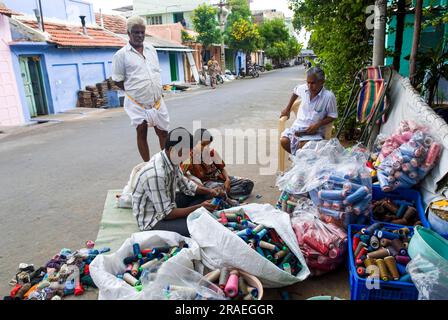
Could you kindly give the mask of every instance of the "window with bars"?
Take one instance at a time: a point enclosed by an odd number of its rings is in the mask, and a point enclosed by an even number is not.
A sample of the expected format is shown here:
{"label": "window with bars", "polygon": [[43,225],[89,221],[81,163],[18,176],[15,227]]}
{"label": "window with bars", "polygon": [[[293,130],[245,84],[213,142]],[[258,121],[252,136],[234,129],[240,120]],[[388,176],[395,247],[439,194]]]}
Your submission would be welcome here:
{"label": "window with bars", "polygon": [[149,16],[147,19],[147,23],[150,25],[159,25],[163,24],[162,20],[162,16],[160,15],[156,16]]}

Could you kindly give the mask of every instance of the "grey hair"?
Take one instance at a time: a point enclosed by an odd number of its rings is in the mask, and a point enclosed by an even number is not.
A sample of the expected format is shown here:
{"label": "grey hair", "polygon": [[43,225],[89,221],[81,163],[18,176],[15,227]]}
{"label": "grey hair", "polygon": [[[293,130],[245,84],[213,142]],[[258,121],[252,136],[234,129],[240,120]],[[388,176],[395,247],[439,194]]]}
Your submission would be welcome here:
{"label": "grey hair", "polygon": [[319,67],[311,67],[311,68],[307,70],[306,75],[307,73],[307,77],[311,76],[315,76],[318,81],[325,81],[325,74],[323,70]]}
{"label": "grey hair", "polygon": [[138,16],[133,16],[127,19],[127,31],[130,33],[133,27],[136,26],[145,26],[146,28],[146,23],[144,19],[142,17]]}

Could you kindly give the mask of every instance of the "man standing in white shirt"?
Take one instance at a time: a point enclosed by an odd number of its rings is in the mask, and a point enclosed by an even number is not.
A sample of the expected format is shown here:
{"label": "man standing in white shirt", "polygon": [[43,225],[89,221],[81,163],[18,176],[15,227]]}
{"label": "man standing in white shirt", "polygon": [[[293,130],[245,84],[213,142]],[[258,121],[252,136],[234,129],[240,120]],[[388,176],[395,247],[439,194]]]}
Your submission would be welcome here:
{"label": "man standing in white shirt", "polygon": [[281,113],[281,117],[286,116],[289,120],[291,109],[295,101],[299,98],[301,103],[297,116],[297,118],[292,127],[287,129],[282,133],[280,142],[283,148],[289,153],[294,155],[298,149],[302,148],[308,141],[306,137],[314,138],[312,140],[323,139],[325,127],[337,119],[338,115],[337,110],[337,105],[335,95],[330,91],[324,88],[325,76],[323,70],[318,67],[312,67],[307,72],[307,84],[299,85],[295,88],[288,105]]}
{"label": "man standing in white shirt", "polygon": [[124,108],[137,132],[137,142],[139,153],[145,162],[150,161],[150,154],[147,139],[148,126],[154,128],[159,139],[160,147],[163,150],[169,129],[169,116],[167,108],[162,97],[162,90],[161,73],[157,53],[154,47],[148,44],[144,43],[146,34],[146,25],[144,19],[135,15],[127,20],[127,27],[129,38],[129,43],[115,54],[113,60],[113,74],[112,78],[121,89],[125,90],[126,95],[125,97]]}

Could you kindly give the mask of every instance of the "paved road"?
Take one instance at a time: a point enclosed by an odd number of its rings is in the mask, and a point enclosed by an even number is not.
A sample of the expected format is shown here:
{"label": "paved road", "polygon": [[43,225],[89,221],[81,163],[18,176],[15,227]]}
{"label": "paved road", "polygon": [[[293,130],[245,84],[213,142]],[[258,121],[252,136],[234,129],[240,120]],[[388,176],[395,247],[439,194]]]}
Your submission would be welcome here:
{"label": "paved road", "polygon": [[[75,249],[81,247],[85,241],[96,237],[107,190],[121,188],[126,184],[131,168],[140,162],[136,146],[134,129],[130,127],[130,120],[121,108],[107,111],[86,119],[45,126],[0,140],[0,220],[0,295],[5,295],[9,291],[8,283],[20,262],[43,264],[63,247]],[[204,128],[276,128],[280,107],[287,103],[291,90],[303,77],[303,71],[295,67],[264,74],[258,79],[249,79],[228,83],[215,90],[204,90],[194,91],[170,98],[167,102],[170,111],[172,128],[182,126],[192,130],[194,120],[201,120]],[[248,167],[240,165],[234,167],[237,173],[256,176],[255,166]],[[150,142],[152,154],[159,150],[155,134],[151,129]]]}

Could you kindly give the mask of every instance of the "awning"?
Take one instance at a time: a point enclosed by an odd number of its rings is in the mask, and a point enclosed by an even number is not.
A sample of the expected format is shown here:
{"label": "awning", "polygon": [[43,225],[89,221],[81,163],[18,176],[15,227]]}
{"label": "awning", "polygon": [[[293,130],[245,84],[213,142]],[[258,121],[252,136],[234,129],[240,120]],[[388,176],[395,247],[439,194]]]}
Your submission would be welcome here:
{"label": "awning", "polygon": [[156,50],[159,51],[167,51],[184,52],[193,52],[198,50],[194,50],[189,48],[170,48],[156,47]]}

